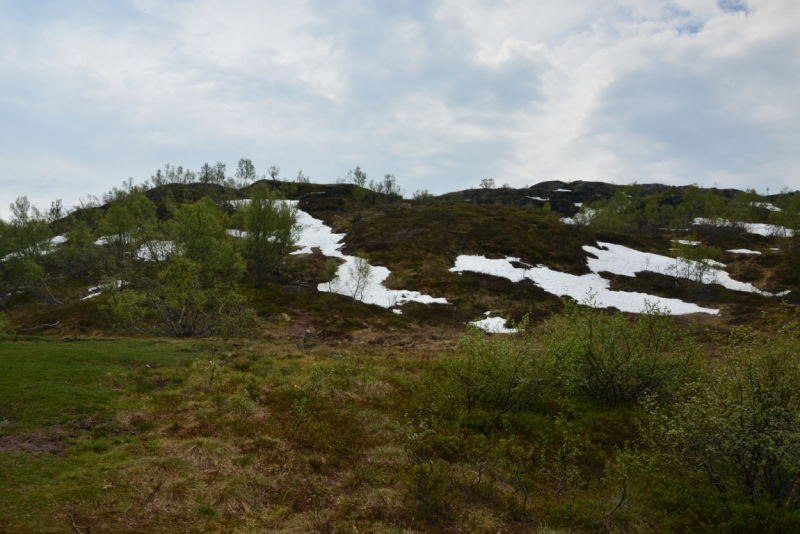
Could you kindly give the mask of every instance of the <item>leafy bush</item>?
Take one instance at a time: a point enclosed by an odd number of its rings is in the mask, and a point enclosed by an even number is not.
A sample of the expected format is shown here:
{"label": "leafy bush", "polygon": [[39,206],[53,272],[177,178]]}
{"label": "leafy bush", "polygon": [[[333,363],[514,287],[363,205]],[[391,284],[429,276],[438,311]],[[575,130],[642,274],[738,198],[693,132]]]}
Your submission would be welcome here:
{"label": "leafy bush", "polygon": [[184,204],[176,213],[170,225],[175,244],[175,253],[166,266],[154,279],[139,280],[139,289],[125,289],[113,296],[110,303],[110,310],[131,329],[143,333],[174,336],[204,336],[236,333],[249,324],[254,312],[247,307],[244,297],[239,293],[235,283],[244,271],[244,263],[224,229],[221,216],[212,200],[207,197],[194,204]]}
{"label": "leafy bush", "polygon": [[710,366],[701,378],[682,387],[674,405],[664,405],[651,401],[648,406],[653,419],[645,434],[650,445],[659,454],[662,467],[689,479],[694,486],[710,485],[723,495],[743,497],[750,501],[760,499],[785,500],[785,504],[796,508],[800,479],[800,331],[796,324],[791,323],[779,329],[774,337],[766,338],[748,329],[738,330],[727,340],[719,366]]}
{"label": "leafy bush", "polygon": [[[528,408],[563,381],[564,375],[558,361],[549,352],[535,346],[531,338],[523,334],[515,336],[501,335],[487,336],[481,329],[471,328],[461,341],[462,351],[454,355],[447,368],[455,386],[460,406],[470,414],[476,408],[490,411],[499,415]],[[527,325],[525,320],[520,326],[524,329]]]}
{"label": "leafy bush", "polygon": [[607,404],[631,403],[654,391],[671,391],[693,374],[698,358],[698,352],[692,338],[680,333],[666,311],[652,304],[632,321],[620,313],[610,314],[588,307],[581,307],[570,301],[566,301],[563,314],[554,316],[549,323],[549,334],[544,338],[553,359],[569,362],[575,382],[591,398]]}

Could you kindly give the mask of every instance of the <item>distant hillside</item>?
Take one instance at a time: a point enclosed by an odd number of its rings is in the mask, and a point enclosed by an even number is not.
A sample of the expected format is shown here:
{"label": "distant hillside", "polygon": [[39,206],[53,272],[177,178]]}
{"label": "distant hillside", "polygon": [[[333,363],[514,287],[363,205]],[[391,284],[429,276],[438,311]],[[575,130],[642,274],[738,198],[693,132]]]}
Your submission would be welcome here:
{"label": "distant hillside", "polygon": [[[789,236],[799,192],[762,197],[750,192],[659,185],[622,186],[597,182],[544,182],[525,189],[481,188],[406,200],[394,194],[382,194],[352,184],[289,183],[268,179],[237,189],[216,184],[177,184],[176,182],[141,192],[152,203],[156,216],[139,247],[168,239],[170,221],[180,208],[211,198],[226,228],[244,228],[240,214],[242,203],[260,184],[296,202],[297,208],[328,233],[342,234],[329,243],[334,254],[309,245],[306,253],[289,256],[289,262],[263,287],[255,287],[247,272],[236,283],[257,317],[251,335],[350,336],[385,331],[415,332],[433,326],[457,333],[466,323],[494,317],[518,320],[527,312],[540,319],[561,308],[561,297],[582,301],[590,292],[598,298],[596,305],[634,311],[648,298],[679,313],[707,310],[693,315],[693,319],[717,327],[754,319],[761,311],[784,303],[800,304],[800,282],[796,267],[797,239]],[[78,227],[85,228],[84,243],[78,251],[67,242],[32,256],[43,271],[36,278],[19,272],[13,240],[7,237],[3,262],[4,305],[10,323],[18,332],[45,331],[57,334],[108,335],[125,327],[118,319],[107,313],[109,293],[98,289],[106,278],[127,278],[125,287],[143,289],[165,263],[137,258],[133,249],[115,258],[102,233],[108,228],[109,210],[118,201],[89,206],[46,224],[50,234],[66,241]],[[318,289],[330,258],[341,264],[336,280],[344,286],[358,251],[377,272],[387,272],[373,290],[394,299],[415,291],[429,300],[401,298],[400,306],[364,304],[340,287],[336,296]],[[613,259],[604,243],[617,245]],[[244,240],[230,237],[236,249]],[[781,236],[774,229],[788,228]]]}

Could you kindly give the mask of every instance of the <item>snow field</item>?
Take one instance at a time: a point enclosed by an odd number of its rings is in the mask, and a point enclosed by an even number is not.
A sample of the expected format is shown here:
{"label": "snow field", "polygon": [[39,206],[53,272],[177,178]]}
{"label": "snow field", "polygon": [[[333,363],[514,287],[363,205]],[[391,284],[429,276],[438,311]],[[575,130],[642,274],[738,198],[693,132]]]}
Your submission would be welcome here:
{"label": "snow field", "polygon": [[694,221],[694,225],[708,225],[724,227],[730,227],[735,225],[742,228],[748,233],[770,237],[774,236],[791,237],[794,235],[794,231],[790,229],[780,226],[762,223],[746,223],[742,222],[732,223],[726,219],[712,219],[697,217]]}
{"label": "snow field", "polygon": [[[597,258],[590,257],[587,262],[592,273],[607,272],[614,274],[633,277],[639,272],[652,272],[675,277],[684,277],[688,274],[696,274],[701,278],[697,281],[708,284],[718,284],[731,290],[754,293],[769,297],[782,295],[787,293],[774,294],[760,290],[751,284],[737,281],[730,278],[727,272],[715,269],[707,269],[699,261],[672,258],[655,254],[637,251],[621,245],[606,243],[597,243],[601,248],[584,245],[583,249]],[[707,264],[724,268],[724,264],[710,260],[706,260]]]}
{"label": "snow field", "polygon": [[336,293],[352,297],[363,302],[389,308],[411,302],[449,304],[445,298],[437,298],[414,291],[406,290],[394,290],[386,288],[383,283],[392,272],[387,268],[380,266],[371,266],[371,276],[365,281],[359,275],[358,262],[363,260],[342,253],[341,249],[345,244],[341,241],[346,235],[333,233],[331,228],[302,210],[297,210],[297,222],[300,230],[297,245],[299,249],[291,254],[310,254],[313,248],[318,247],[323,255],[343,259],[344,263],[339,266],[335,277],[331,282],[318,284],[319,291]]}
{"label": "snow field", "polygon": [[611,291],[609,281],[594,273],[579,276],[553,270],[543,266],[525,268],[513,267],[512,262],[519,262],[519,258],[489,259],[482,256],[472,256],[462,255],[457,258],[455,266],[449,270],[453,272],[466,271],[481,273],[505,278],[513,282],[517,282],[528,279],[549,293],[559,296],[567,296],[581,302],[591,295],[595,306],[602,308],[614,307],[625,312],[639,313],[644,310],[647,304],[656,304],[661,307],[669,309],[671,314],[676,315],[695,313],[717,314],[718,310],[709,309],[675,299],[659,297],[637,292]]}
{"label": "snow field", "polygon": [[516,333],[518,329],[509,328],[505,327],[506,320],[501,317],[487,317],[486,319],[470,322],[469,324],[477,327],[489,333],[502,334],[507,334]]}

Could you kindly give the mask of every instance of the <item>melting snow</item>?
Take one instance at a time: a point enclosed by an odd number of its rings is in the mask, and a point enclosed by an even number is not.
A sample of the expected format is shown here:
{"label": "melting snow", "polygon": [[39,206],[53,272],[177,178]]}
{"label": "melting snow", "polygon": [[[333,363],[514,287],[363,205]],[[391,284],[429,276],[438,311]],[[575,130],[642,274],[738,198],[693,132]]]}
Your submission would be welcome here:
{"label": "melting snow", "polygon": [[174,254],[175,248],[173,241],[154,241],[152,242],[141,246],[137,251],[135,255],[135,259],[146,261],[164,261]]}
{"label": "melting snow", "polygon": [[[352,297],[363,302],[389,308],[402,305],[411,301],[427,304],[435,303],[448,304],[446,298],[436,298],[409,290],[390,290],[382,284],[392,272],[387,268],[380,266],[371,266],[371,275],[367,281],[360,280],[358,273],[358,258],[343,254],[341,249],[345,244],[341,241],[346,235],[333,233],[331,228],[302,210],[297,210],[297,222],[300,230],[297,245],[299,249],[291,254],[300,254],[311,253],[313,248],[319,248],[323,255],[346,260],[339,267],[335,277],[331,282],[318,284],[318,291],[332,292]],[[290,201],[295,205],[297,201]]]}
{"label": "melting snow", "polygon": [[483,256],[470,256],[462,255],[457,258],[455,266],[450,271],[468,271],[488,274],[505,278],[513,282],[517,282],[528,279],[549,293],[559,296],[568,296],[578,301],[583,301],[591,294],[594,299],[594,305],[601,308],[614,307],[622,311],[635,313],[643,311],[648,303],[655,304],[669,309],[671,313],[676,315],[702,312],[717,315],[718,310],[704,308],[675,299],[664,298],[636,292],[615,291],[609,290],[610,282],[595,273],[579,276],[553,270],[543,266],[538,266],[525,269],[512,266],[512,262],[519,262],[519,258],[488,259]]}
{"label": "melting snow", "polygon": [[672,240],[680,244],[694,246],[699,245],[702,243],[698,241],[686,240]]}
{"label": "melting snow", "polygon": [[782,211],[780,207],[775,206],[772,204],[764,202],[752,202],[751,205],[765,208],[771,211],[775,211],[779,212]]}
{"label": "melting snow", "polygon": [[549,199],[538,197],[533,197],[529,196],[526,198],[531,198],[529,199],[545,202],[549,200]]}
{"label": "melting snow", "polygon": [[553,192],[571,192],[571,190],[563,189],[560,188],[558,189],[553,190]]}
{"label": "melting snow", "polygon": [[[672,258],[655,254],[637,251],[623,246],[607,243],[598,243],[603,249],[584,245],[583,249],[597,257],[588,259],[588,266],[595,273],[604,272],[633,277],[636,273],[648,271],[675,277],[685,277],[687,273],[702,273],[701,282],[708,284],[718,284],[732,290],[755,293],[765,296],[777,296],[760,290],[751,284],[733,280],[727,272],[714,269],[706,269],[698,261]],[[725,266],[711,260],[705,260],[709,264],[714,265]]]}
{"label": "melting snow", "polygon": [[742,254],[756,254],[760,255],[761,253],[762,252],[745,249],[731,249],[733,250],[728,250],[728,252]]}
{"label": "melting snow", "polygon": [[519,258],[488,259],[483,256],[459,256],[451,272],[470,271],[502,277],[516,283],[527,278],[549,293],[582,301],[591,294],[597,307],[614,307],[627,312],[641,312],[647,303],[657,304],[668,309],[675,315],[701,312],[717,315],[718,310],[705,308],[679,300],[654,296],[642,293],[610,290],[610,282],[597,274],[603,272],[632,277],[637,273],[647,271],[677,277],[684,277],[688,274],[697,274],[703,283],[715,283],[732,290],[755,293],[765,296],[783,296],[789,292],[774,294],[760,290],[751,284],[733,280],[727,272],[707,267],[711,265],[725,266],[718,262],[707,260],[703,263],[692,260],[680,259],[638,251],[619,245],[607,243],[598,243],[601,248],[586,246],[582,249],[597,257],[589,257],[587,262],[592,273],[580,276],[555,271],[543,266],[524,268],[515,267],[512,263],[519,262]]}
{"label": "melting snow", "polygon": [[[756,234],[768,237],[774,236],[791,237],[794,235],[794,231],[790,229],[780,226],[762,223],[751,223],[737,222],[735,225],[744,229],[747,233]],[[694,225],[707,225],[723,227],[730,227],[734,225],[727,219],[711,219],[698,217],[694,221]]]}
{"label": "melting snow", "polygon": [[517,329],[509,328],[505,327],[506,319],[499,317],[492,317],[468,323],[490,333],[508,334],[517,332]]}

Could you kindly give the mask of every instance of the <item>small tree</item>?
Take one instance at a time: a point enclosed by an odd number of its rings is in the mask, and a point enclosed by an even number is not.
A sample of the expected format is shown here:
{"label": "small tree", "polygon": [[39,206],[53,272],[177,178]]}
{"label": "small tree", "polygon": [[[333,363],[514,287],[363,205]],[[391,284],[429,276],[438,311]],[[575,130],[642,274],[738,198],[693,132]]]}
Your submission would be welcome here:
{"label": "small tree", "polygon": [[348,268],[349,274],[349,279],[348,290],[354,300],[363,300],[365,292],[371,283],[373,275],[372,266],[369,264],[367,255],[363,250],[359,250],[356,255],[352,263]]}
{"label": "small tree", "polygon": [[271,275],[280,271],[299,236],[296,217],[297,209],[289,203],[279,199],[276,192],[272,192],[262,183],[252,189],[251,201],[243,211],[245,229],[247,233],[245,244],[246,256],[252,260],[256,286],[264,286]]}
{"label": "small tree", "polygon": [[706,284],[715,283],[717,279],[717,272],[722,269],[718,261],[722,251],[718,248],[706,246],[696,240],[695,235],[691,234],[682,239],[673,243],[673,254],[676,260],[672,272],[665,274],[673,274],[677,278],[684,279],[688,282],[702,283]]}
{"label": "small tree", "polygon": [[481,188],[486,190],[495,188],[495,182],[493,178],[490,178],[486,179],[482,179],[480,183]]}
{"label": "small tree", "polygon": [[156,207],[141,191],[135,190],[121,196],[119,200],[112,202],[100,224],[101,231],[105,236],[107,246],[119,264],[123,264],[127,254],[134,252],[147,240],[152,238],[154,232],[157,227],[157,216]]}
{"label": "small tree", "polygon": [[248,185],[257,179],[256,170],[251,160],[243,158],[238,161],[237,169],[235,175],[237,186],[241,188]]}
{"label": "small tree", "polygon": [[235,249],[231,239],[225,232],[225,216],[219,212],[214,201],[207,197],[194,204],[184,204],[177,210],[169,228],[175,244],[174,254],[166,263],[166,268],[154,279],[141,281],[139,290],[129,288],[114,294],[109,307],[132,330],[144,333],[177,336],[203,336],[234,333],[247,325],[254,313],[245,304],[245,299],[238,291],[236,283],[245,269],[244,262]]}
{"label": "small tree", "polygon": [[418,190],[413,193],[412,198],[416,201],[424,204],[428,204],[433,201],[434,195],[430,194],[427,189],[422,190]]}
{"label": "small tree", "polygon": [[[469,413],[478,408],[500,415],[507,412],[527,409],[549,391],[555,385],[561,383],[564,377],[563,369],[552,355],[543,349],[534,345],[531,338],[524,335],[497,335],[489,337],[480,329],[472,328],[461,340],[462,350],[449,360],[448,369],[454,383],[462,407]],[[527,326],[527,317],[519,327],[524,331]]]}
{"label": "small tree", "polygon": [[217,162],[214,166],[210,165],[206,163],[202,166],[199,175],[199,181],[202,183],[211,183],[220,185],[224,184],[226,179],[225,175],[226,171],[226,165],[221,162]]}

